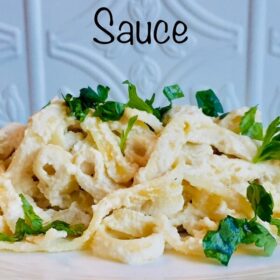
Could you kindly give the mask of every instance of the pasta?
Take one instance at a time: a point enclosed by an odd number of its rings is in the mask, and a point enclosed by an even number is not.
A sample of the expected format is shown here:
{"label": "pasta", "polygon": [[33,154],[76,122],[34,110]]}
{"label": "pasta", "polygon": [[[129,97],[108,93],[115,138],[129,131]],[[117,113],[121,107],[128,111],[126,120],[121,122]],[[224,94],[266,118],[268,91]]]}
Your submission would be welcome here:
{"label": "pasta", "polygon": [[[257,164],[251,163],[261,143],[239,133],[239,124],[242,116],[249,108],[244,108],[231,112],[223,120],[207,116],[196,106],[174,106],[165,116],[162,122],[151,113],[127,107],[120,119],[106,122],[97,117],[87,116],[83,121],[79,121],[73,116],[69,115],[68,108],[63,100],[54,99],[51,104],[31,117],[26,127],[14,124],[0,130],[0,232],[11,235],[16,231],[17,221],[25,216],[19,194],[23,194],[34,210],[43,220],[45,225],[59,219],[70,224],[80,223],[85,225],[86,229],[81,236],[69,238],[65,231],[50,227],[45,234],[28,235],[22,240],[15,242],[0,241],[0,250],[9,250],[17,252],[87,250],[98,256],[132,264],[141,264],[154,260],[162,255],[165,250],[172,249],[183,254],[203,256],[202,239],[208,231],[216,230],[220,221],[229,215],[249,219],[255,216],[246,195],[248,182],[257,180],[274,198],[274,216],[280,216],[280,162],[274,159]],[[119,145],[120,138],[130,118],[137,115],[137,119],[128,137],[124,154]],[[268,225],[272,231],[276,239],[275,229]]]}

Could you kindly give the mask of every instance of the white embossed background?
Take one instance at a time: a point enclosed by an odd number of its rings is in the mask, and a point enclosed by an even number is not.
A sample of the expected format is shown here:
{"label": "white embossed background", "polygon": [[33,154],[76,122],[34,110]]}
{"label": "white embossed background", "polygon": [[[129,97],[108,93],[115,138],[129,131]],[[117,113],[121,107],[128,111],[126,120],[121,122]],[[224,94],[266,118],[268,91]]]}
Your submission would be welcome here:
{"label": "white embossed background", "polygon": [[[179,83],[186,93],[186,102],[193,102],[193,94],[198,89],[210,87],[214,89],[222,100],[227,110],[244,105],[259,104],[267,121],[280,113],[280,21],[279,16],[280,0],[97,0],[0,0],[0,126],[11,121],[26,121],[31,112],[38,110],[53,97],[63,91],[77,93],[80,88],[88,85],[95,87],[98,82],[110,86],[112,96],[125,101],[126,89],[121,83],[124,79],[129,79],[136,83],[141,94],[148,97],[154,92],[159,92],[164,84]],[[163,19],[169,22],[170,26],[177,20],[187,21],[189,39],[186,44],[178,45],[172,43],[164,45],[122,45],[118,43],[102,46],[94,43],[92,39],[98,31],[93,22],[95,11],[102,6],[109,7],[114,15],[116,33],[119,22],[123,20],[147,22]]]}

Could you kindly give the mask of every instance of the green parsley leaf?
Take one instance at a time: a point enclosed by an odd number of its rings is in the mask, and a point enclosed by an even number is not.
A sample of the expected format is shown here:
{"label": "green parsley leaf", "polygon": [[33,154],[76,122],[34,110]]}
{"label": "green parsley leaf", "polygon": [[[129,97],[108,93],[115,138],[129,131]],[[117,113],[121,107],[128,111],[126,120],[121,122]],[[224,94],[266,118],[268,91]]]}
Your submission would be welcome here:
{"label": "green parsley leaf", "polygon": [[112,101],[108,101],[103,104],[98,106],[97,106],[96,110],[93,115],[100,118],[103,121],[112,121],[119,120],[122,116],[124,112],[125,108],[125,104],[124,104],[117,102]]}
{"label": "green parsley leaf", "polygon": [[166,114],[172,107],[172,101],[179,98],[184,97],[184,95],[182,91],[179,86],[177,84],[169,86],[164,87],[163,92],[163,93],[169,101],[171,103],[167,106],[154,108],[153,104],[155,100],[155,94],[152,95],[151,99],[146,99],[145,101],[138,96],[136,86],[130,82],[126,81],[122,83],[128,85],[129,96],[129,100],[127,104],[127,106],[133,108],[150,113],[151,113],[157,117],[161,122],[165,113]]}
{"label": "green parsley leaf", "polygon": [[155,100],[155,98],[156,94],[154,93],[150,99],[146,99],[145,102],[147,104],[152,107]]}
{"label": "green parsley leaf", "polygon": [[277,243],[275,239],[271,234],[265,227],[254,220],[249,221],[245,223],[243,227],[244,235],[243,240],[242,238],[242,243],[247,244],[255,244],[255,246],[263,248],[266,255],[270,256],[273,252],[277,245]]}
{"label": "green parsley leaf", "polygon": [[247,197],[254,211],[256,216],[258,216],[261,220],[269,222],[271,221],[271,217],[273,213],[274,202],[273,201],[271,194],[267,192],[266,191],[263,186],[253,182],[254,183],[250,183],[249,187],[247,189]]}
{"label": "green parsley leaf", "polygon": [[233,253],[237,248],[239,244],[255,244],[255,246],[262,248],[267,255],[271,255],[277,245],[275,238],[271,234],[265,227],[256,221],[257,216],[264,221],[269,222],[277,227],[278,231],[278,235],[280,235],[280,220],[271,217],[273,213],[273,209],[274,203],[271,195],[265,190],[263,186],[253,182],[247,187],[247,197],[255,213],[255,217],[249,221],[245,219],[239,219],[229,216],[220,222],[218,229],[215,231],[210,231],[204,236],[203,243],[204,252],[207,257],[214,258],[221,262],[222,264],[227,265]]}
{"label": "green parsley leaf", "polygon": [[277,233],[280,237],[280,219],[274,218],[272,217],[274,204],[273,199],[271,194],[267,192],[266,191],[263,186],[258,184],[254,182],[255,183],[250,183],[249,187],[247,189],[247,197],[254,211],[256,216],[257,216],[264,221],[266,221],[273,225],[277,227],[278,233]]}
{"label": "green parsley leaf", "polygon": [[180,87],[178,87],[180,86],[176,84],[174,85],[164,87],[163,92],[166,97],[169,101],[170,102],[171,102],[175,99],[181,98],[185,96],[184,95]]}
{"label": "green parsley leaf", "polygon": [[255,122],[255,117],[257,110],[257,106],[255,106],[248,110],[241,119],[240,126],[240,132],[242,135],[246,135],[253,139],[258,140],[262,140],[263,138],[263,127],[261,123],[259,122]]}
{"label": "green parsley leaf", "polygon": [[4,233],[0,233],[0,241],[11,242],[13,243],[14,242],[22,240],[23,239],[20,239],[16,236],[11,235],[11,236]]}
{"label": "green parsley leaf", "polygon": [[236,219],[228,215],[224,220],[221,221],[217,230],[208,232],[203,239],[203,247],[205,255],[210,258],[214,258],[221,262],[224,265],[228,265],[230,259],[232,255],[239,245],[244,237],[244,233],[243,228],[244,220]]}
{"label": "green parsley leaf", "polygon": [[[247,198],[251,204],[252,207],[255,213],[255,217],[258,216],[262,220],[268,222],[273,225],[277,226],[279,233],[280,220],[272,218],[274,204],[273,199],[271,194],[267,192],[263,186],[254,182],[249,185],[247,189]],[[265,252],[269,255],[271,255],[276,245],[276,241],[267,230],[260,224],[256,222],[256,217],[250,221],[246,228],[248,231],[247,236],[249,240],[254,240],[255,245],[259,247],[264,247]],[[251,235],[248,234],[251,232]]]}
{"label": "green parsley leaf", "polygon": [[176,84],[174,85],[164,87],[163,92],[164,95],[166,96],[170,103],[169,105],[162,107],[154,108],[153,113],[160,121],[162,121],[164,116],[172,107],[172,101],[176,99],[184,97],[184,95],[179,85]]}
{"label": "green parsley leaf", "polygon": [[65,102],[69,108],[70,110],[70,114],[74,116],[75,116],[76,119],[82,122],[86,117],[89,111],[89,107],[85,107],[82,102],[82,100],[78,97],[74,97],[70,94],[65,95],[67,96],[63,96]]}
{"label": "green parsley leaf", "polygon": [[128,122],[127,128],[122,133],[120,139],[120,148],[122,152],[123,153],[124,153],[126,145],[126,140],[127,142],[128,135],[132,128],[138,117],[139,116],[134,116],[130,118]]}
{"label": "green parsley leaf", "polygon": [[95,108],[101,104],[104,104],[108,96],[110,89],[109,87],[101,85],[97,85],[97,92],[95,91],[90,87],[86,88],[82,88],[80,91],[80,96],[78,97],[73,97],[70,93],[63,97],[68,107],[69,107],[71,115],[75,116],[77,120],[83,122],[89,112],[90,108]]}
{"label": "green parsley leaf", "polygon": [[136,86],[128,81],[122,83],[128,85],[128,89],[129,99],[126,105],[118,102],[111,101],[107,101],[108,96],[110,88],[106,86],[98,85],[96,91],[89,87],[80,89],[80,97],[73,97],[70,93],[63,97],[67,106],[69,107],[70,113],[72,115],[78,120],[82,122],[85,119],[89,112],[90,108],[96,109],[93,116],[100,117],[103,121],[118,120],[122,117],[124,110],[126,106],[133,108],[153,114],[160,120],[162,120],[165,113],[172,108],[172,101],[175,99],[180,98],[184,96],[183,92],[177,84],[169,86],[164,87],[163,93],[169,101],[171,103],[167,106],[155,108],[154,109],[153,104],[155,100],[155,94],[152,95],[151,99],[143,100],[138,96]]}
{"label": "green parsley leaf", "polygon": [[23,240],[26,235],[37,235],[44,232],[41,232],[43,231],[37,229],[35,230],[29,225],[27,223],[24,219],[20,218],[17,221],[15,229],[15,234],[11,235],[8,235],[4,233],[0,233],[0,241],[15,242]]}
{"label": "green parsley leaf", "polygon": [[146,103],[151,106],[153,111],[153,115],[157,117],[160,121],[162,121],[164,116],[172,107],[172,103],[171,101],[169,105],[163,107],[159,107],[155,108],[152,106],[155,100],[155,94],[153,94],[151,98],[152,99],[146,99],[145,102]]}
{"label": "green parsley leaf", "polygon": [[277,244],[274,238],[267,229],[256,221],[256,217],[258,217],[262,220],[268,222],[272,224],[272,220],[276,221],[278,219],[272,219],[273,210],[274,204],[273,199],[271,194],[267,192],[263,186],[254,182],[249,184],[247,191],[247,197],[255,213],[255,218],[245,224],[244,230],[246,234],[243,242],[244,244],[254,243],[258,247],[263,247],[266,254],[270,256],[273,252]]}
{"label": "green parsley leaf", "polygon": [[274,204],[273,199],[270,193],[266,192],[266,191],[262,185],[259,185],[255,183],[250,183],[250,184],[247,190],[247,197],[251,204],[256,216],[257,216],[264,221],[268,222],[272,225],[276,226],[278,231],[278,235],[280,235],[280,219],[274,218],[272,218]]}
{"label": "green parsley leaf", "polygon": [[172,104],[170,102],[170,104],[164,107],[161,107],[155,108],[153,114],[161,121],[162,121],[165,114],[172,108]]}
{"label": "green parsley leaf", "polygon": [[254,164],[262,161],[271,160],[280,160],[280,117],[277,117],[276,119],[272,121],[268,128],[264,137],[262,145],[259,147],[256,155],[253,160]]}
{"label": "green parsley leaf", "polygon": [[24,240],[22,239],[26,236],[24,235],[37,235],[41,233],[42,233],[42,228],[34,230],[29,224],[28,225],[25,219],[19,218],[17,221],[15,231],[15,235],[13,236],[19,240],[17,241]]}
{"label": "green parsley leaf", "polygon": [[104,103],[108,97],[108,96],[110,89],[109,87],[101,85],[98,85],[97,88],[97,92],[95,91],[90,87],[86,88],[82,88],[80,91],[80,98],[86,107],[95,108],[95,106],[99,103]]}
{"label": "green parsley leaf", "polygon": [[[124,81],[123,84],[128,84],[129,100],[127,104],[128,107],[138,109],[138,110],[145,111],[149,113],[153,113],[153,109],[151,105],[149,104],[151,101],[147,103],[142,99],[138,96],[136,88],[136,86],[127,80],[128,81]],[[154,97],[152,97],[152,104],[154,100]]]}
{"label": "green parsley leaf", "polygon": [[201,108],[204,114],[208,116],[214,117],[218,117],[220,115],[218,114],[223,114],[224,112],[223,108],[218,98],[214,92],[213,90],[209,89],[210,90],[199,91],[196,93],[196,97],[197,103],[199,108]]}
{"label": "green parsley leaf", "polygon": [[108,86],[98,85],[97,87],[97,91],[99,98],[99,102],[105,102],[108,97],[110,89]]}
{"label": "green parsley leaf", "polygon": [[203,244],[204,252],[207,257],[216,259],[224,265],[228,265],[228,263],[232,255],[240,244],[254,244],[258,247],[263,248],[266,255],[271,255],[277,245],[277,243],[275,239],[266,228],[254,220],[248,221],[245,219],[239,219],[229,216],[220,222],[219,228],[215,231],[209,231],[205,236],[203,240]]}
{"label": "green parsley leaf", "polygon": [[83,231],[85,230],[85,226],[83,224],[79,224],[71,225],[63,221],[57,220],[44,227],[44,232],[48,231],[51,228],[53,228],[59,231],[63,231],[67,232],[67,236],[69,237],[73,237],[82,235]]}
{"label": "green parsley leaf", "polygon": [[85,230],[85,226],[82,224],[70,225],[65,222],[57,220],[43,227],[43,221],[34,211],[32,206],[21,193],[20,196],[22,202],[22,206],[24,213],[24,219],[20,217],[17,221],[15,229],[15,234],[9,235],[4,233],[0,233],[0,241],[15,242],[23,240],[26,235],[37,235],[46,233],[51,227],[57,230],[63,230],[67,232],[67,237],[73,237],[82,235],[83,231]]}
{"label": "green parsley leaf", "polygon": [[32,206],[22,194],[20,194],[20,197],[22,202],[22,206],[24,213],[25,220],[26,222],[34,232],[41,232],[43,220],[35,213]]}

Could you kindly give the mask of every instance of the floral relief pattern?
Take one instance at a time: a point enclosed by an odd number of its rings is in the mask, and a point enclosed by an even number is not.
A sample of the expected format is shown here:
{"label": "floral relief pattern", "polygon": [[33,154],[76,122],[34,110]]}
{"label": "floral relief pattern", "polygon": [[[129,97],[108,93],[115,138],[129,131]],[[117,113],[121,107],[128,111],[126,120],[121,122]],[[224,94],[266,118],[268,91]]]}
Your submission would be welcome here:
{"label": "floral relief pattern", "polygon": [[134,64],[132,66],[129,73],[129,76],[131,80],[132,81],[138,85],[139,93],[140,91],[141,95],[147,98],[150,97],[155,90],[160,80],[161,76],[161,72],[159,67],[157,63],[153,61],[150,57],[144,57],[144,58],[140,63]]}
{"label": "floral relief pattern", "polygon": [[0,127],[4,126],[6,123],[13,122],[22,122],[26,117],[26,111],[23,103],[19,95],[19,93],[16,85],[12,84],[8,86],[0,93]]}
{"label": "floral relief pattern", "polygon": [[119,82],[125,80],[125,78],[111,62],[110,60],[105,60],[100,57],[97,53],[92,52],[88,49],[72,43],[67,42],[65,43],[54,34],[50,32],[48,35],[48,45],[49,55],[53,58],[61,61],[79,70],[88,76],[92,78],[97,79],[98,83],[102,83],[105,84],[109,82],[110,84],[112,83],[116,85],[115,89],[118,95],[122,90],[122,88]]}
{"label": "floral relief pattern", "polygon": [[20,55],[21,49],[20,31],[18,28],[2,23],[0,23],[0,62],[4,60],[14,58]]}
{"label": "floral relief pattern", "polygon": [[216,15],[212,13],[201,4],[198,3],[198,1],[186,0],[179,0],[174,2],[166,1],[162,2],[176,14],[181,16],[187,18],[190,26],[196,32],[210,38],[214,40],[218,40],[226,42],[230,42],[235,49],[240,52],[242,50],[244,43],[242,28],[238,25],[236,25],[226,20],[220,18]]}
{"label": "floral relief pattern", "polygon": [[157,18],[160,13],[161,7],[159,0],[130,0],[128,3],[128,12],[131,18],[135,21],[140,20],[138,21],[145,22],[150,21],[155,19],[156,18]]}

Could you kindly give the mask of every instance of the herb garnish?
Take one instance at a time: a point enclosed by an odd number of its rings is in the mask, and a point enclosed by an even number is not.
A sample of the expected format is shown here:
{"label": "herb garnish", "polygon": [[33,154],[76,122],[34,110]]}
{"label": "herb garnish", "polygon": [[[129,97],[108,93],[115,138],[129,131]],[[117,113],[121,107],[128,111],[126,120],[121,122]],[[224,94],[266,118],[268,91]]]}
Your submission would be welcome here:
{"label": "herb garnish", "polygon": [[154,96],[147,102],[146,102],[138,96],[136,86],[127,80],[122,83],[128,85],[128,89],[129,99],[127,104],[126,104],[128,107],[137,109],[142,111],[146,111],[148,113],[153,113],[153,109],[152,104],[155,98],[155,96]]}
{"label": "herb garnish", "polygon": [[73,97],[70,93],[63,97],[70,110],[70,114],[80,121],[83,122],[91,109],[95,109],[93,116],[100,117],[102,121],[112,121],[119,120],[122,116],[126,107],[133,108],[153,114],[161,121],[165,113],[172,108],[172,101],[179,98],[184,97],[184,95],[179,86],[175,84],[170,86],[164,87],[163,92],[169,102],[169,106],[153,108],[153,104],[155,100],[155,94],[152,95],[151,99],[143,100],[138,96],[136,86],[128,81],[122,83],[128,85],[128,91],[129,99],[127,103],[125,104],[113,101],[107,101],[110,89],[109,87],[101,85],[97,85],[97,90],[95,91],[90,87],[80,89],[80,97]]}
{"label": "herb garnish", "polygon": [[97,105],[95,104],[103,103],[107,100],[110,89],[109,87],[101,85],[98,85],[97,88],[97,92],[95,91],[90,87],[86,88],[82,88],[80,91],[80,98],[87,107],[93,108]]}
{"label": "herb garnish", "polygon": [[176,84],[174,85],[164,87],[163,92],[166,97],[169,101],[170,102],[171,102],[176,99],[184,97],[184,95],[182,91],[179,86],[179,85]]}
{"label": "herb garnish", "polygon": [[122,116],[124,112],[125,108],[125,104],[113,101],[108,101],[96,107],[96,109],[93,115],[94,116],[98,117],[103,121],[112,121],[119,120]]}
{"label": "herb garnish", "polygon": [[255,183],[257,182],[251,182],[247,189],[247,198],[249,201],[255,214],[255,217],[259,217],[262,221],[270,222],[273,211],[274,203],[271,194],[267,192],[266,191],[262,185]]}
{"label": "herb garnish", "polygon": [[43,220],[35,213],[33,208],[31,205],[23,195],[24,194],[20,194],[20,196],[22,203],[22,207],[24,212],[24,216],[25,222],[28,226],[30,226],[31,231],[32,231],[35,233],[40,233],[42,228],[43,222]]}
{"label": "herb garnish", "polygon": [[82,224],[78,224],[70,225],[63,221],[57,220],[47,225],[43,228],[43,232],[47,232],[50,228],[53,228],[59,231],[64,231],[66,232],[68,237],[73,237],[82,235],[83,231],[85,230],[85,226]]}
{"label": "herb garnish", "polygon": [[127,128],[122,133],[120,139],[120,148],[122,153],[124,153],[126,145],[126,140],[127,142],[128,135],[132,128],[138,117],[139,116],[134,116],[130,118],[128,122]]}
{"label": "herb garnish", "polygon": [[126,104],[128,107],[137,109],[143,111],[145,111],[154,115],[161,121],[162,121],[164,114],[172,108],[172,101],[176,99],[184,97],[184,95],[182,91],[179,86],[177,84],[169,86],[164,87],[163,92],[170,104],[164,107],[156,107],[158,108],[153,107],[153,104],[155,100],[155,94],[152,95],[151,99],[146,99],[145,101],[138,96],[136,86],[130,82],[128,81],[124,81],[123,84],[127,84],[128,86],[129,100],[127,104]]}
{"label": "herb garnish", "polygon": [[257,153],[253,160],[254,164],[255,163],[267,160],[280,160],[280,117],[277,117],[276,119],[272,121],[267,130],[263,139],[263,143],[262,144],[258,149]]}
{"label": "herb garnish", "polygon": [[74,97],[70,94],[65,95],[67,96],[63,96],[64,99],[66,104],[69,108],[70,110],[70,114],[74,116],[76,119],[82,122],[86,117],[89,111],[89,108],[91,107],[87,107],[82,101],[80,97]]}
{"label": "herb garnish", "polygon": [[208,90],[200,91],[199,90],[196,94],[196,98],[197,102],[199,108],[201,108],[204,114],[208,116],[214,117],[218,117],[219,115],[224,113],[224,111],[222,105],[213,90],[209,89]]}
{"label": "herb garnish", "polygon": [[204,252],[207,257],[214,258],[221,262],[222,264],[227,265],[232,255],[237,248],[239,244],[255,244],[255,246],[260,247],[264,249],[265,254],[270,255],[272,254],[277,244],[275,239],[271,234],[264,226],[257,222],[257,217],[264,221],[269,222],[273,225],[276,225],[278,229],[278,235],[280,230],[280,220],[271,217],[273,212],[273,200],[271,194],[267,193],[263,186],[253,182],[247,187],[247,197],[255,213],[255,217],[251,220],[234,218],[235,217],[228,216],[220,222],[219,228],[215,231],[210,231],[204,236],[203,243]]}
{"label": "herb garnish", "polygon": [[263,127],[261,123],[255,121],[255,118],[257,110],[257,106],[250,108],[244,115],[241,119],[240,124],[240,132],[242,135],[246,135],[253,139],[258,140],[262,140],[263,138]]}
{"label": "herb garnish", "polygon": [[73,97],[70,93],[63,97],[66,103],[70,110],[70,114],[74,116],[78,120],[82,122],[88,114],[90,109],[94,109],[98,108],[98,114],[102,117],[104,121],[109,119],[112,114],[108,114],[108,111],[114,110],[116,106],[111,104],[113,101],[105,101],[107,100],[110,89],[109,87],[101,85],[97,85],[97,91],[95,91],[90,87],[81,89],[79,97]]}
{"label": "herb garnish", "polygon": [[0,241],[16,242],[23,240],[26,235],[34,235],[45,234],[51,227],[59,231],[66,231],[68,237],[80,236],[83,232],[85,230],[85,226],[83,224],[69,225],[68,223],[58,220],[54,221],[46,226],[43,226],[43,221],[34,211],[32,206],[21,193],[20,196],[22,202],[22,206],[24,214],[24,218],[19,218],[16,223],[15,232],[12,236],[4,233],[0,233]]}
{"label": "herb garnish", "polygon": [[252,182],[254,183],[251,183],[247,190],[247,194],[248,200],[249,200],[256,215],[257,216],[262,220],[268,222],[272,225],[276,226],[278,230],[278,236],[280,236],[280,219],[274,218],[272,216],[273,212],[274,202],[271,194],[267,192],[266,191],[263,186],[256,183],[256,182]]}
{"label": "herb garnish", "polygon": [[244,233],[242,228],[244,224],[244,220],[234,218],[228,215],[225,219],[220,222],[219,228],[215,231],[209,231],[205,236],[203,240],[203,247],[205,255],[210,258],[214,258],[221,262],[222,264],[227,265],[229,261],[231,256],[241,242],[244,236]]}

